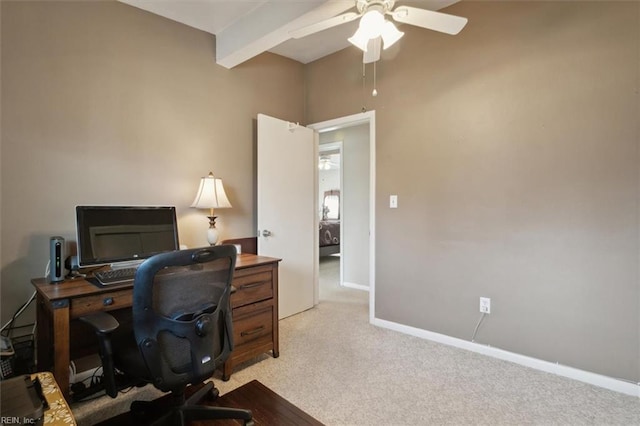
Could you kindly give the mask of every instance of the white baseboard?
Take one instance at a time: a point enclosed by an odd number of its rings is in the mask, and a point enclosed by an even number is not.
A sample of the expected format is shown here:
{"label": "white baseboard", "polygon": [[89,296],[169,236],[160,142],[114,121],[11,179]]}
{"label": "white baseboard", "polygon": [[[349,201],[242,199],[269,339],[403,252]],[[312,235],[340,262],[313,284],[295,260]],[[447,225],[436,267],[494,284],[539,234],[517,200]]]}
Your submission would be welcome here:
{"label": "white baseboard", "polygon": [[344,287],[352,288],[354,289],[366,291],[369,291],[369,286],[359,284],[348,282],[343,282],[342,285]]}
{"label": "white baseboard", "polygon": [[478,353],[546,372],[569,378],[632,396],[640,397],[640,383],[634,383],[567,366],[538,359],[481,344],[421,329],[392,322],[374,317],[372,324],[381,327],[444,344]]}

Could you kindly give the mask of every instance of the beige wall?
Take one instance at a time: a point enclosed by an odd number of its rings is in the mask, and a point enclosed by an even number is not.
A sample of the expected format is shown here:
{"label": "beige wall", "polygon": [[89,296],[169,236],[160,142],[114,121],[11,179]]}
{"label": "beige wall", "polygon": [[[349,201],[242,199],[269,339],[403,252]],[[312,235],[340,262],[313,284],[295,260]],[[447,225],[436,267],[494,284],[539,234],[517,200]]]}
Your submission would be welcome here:
{"label": "beige wall", "polygon": [[[377,70],[379,96],[370,97],[372,68],[367,69],[367,96],[362,95],[360,54],[350,48],[307,66],[307,122],[317,122],[359,112],[363,106],[376,111],[376,317],[470,341],[479,316],[479,296],[492,298],[492,312],[479,330],[476,341],[517,353],[633,381],[640,379],[640,296],[638,276],[639,128],[638,82],[640,78],[640,4],[636,2],[557,2],[461,2],[445,11],[470,18],[467,27],[456,37],[404,26],[405,38],[384,54]],[[389,194],[399,195],[399,209],[388,209]]]}
{"label": "beige wall", "polygon": [[258,111],[295,122],[303,122],[303,65],[276,55],[265,54],[230,71],[215,64],[215,42],[211,35],[117,2],[2,2],[2,126],[1,178],[2,322],[31,294],[30,277],[43,276],[48,257],[48,238],[56,234],[75,241],[74,206],[78,204],[176,205],[181,243],[192,247],[206,244],[207,212],[190,209],[200,178],[211,171],[223,179],[233,209],[218,211],[221,237],[255,236],[254,123]]}

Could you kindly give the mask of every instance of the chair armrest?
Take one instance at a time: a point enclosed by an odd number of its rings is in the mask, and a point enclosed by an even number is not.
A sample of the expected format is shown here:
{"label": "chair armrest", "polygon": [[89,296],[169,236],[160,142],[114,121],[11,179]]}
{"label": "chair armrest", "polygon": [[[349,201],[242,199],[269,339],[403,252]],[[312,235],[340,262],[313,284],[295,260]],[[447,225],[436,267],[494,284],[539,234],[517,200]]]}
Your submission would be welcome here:
{"label": "chair armrest", "polygon": [[98,332],[102,334],[109,333],[113,332],[119,325],[118,321],[111,315],[105,312],[97,312],[92,314],[80,317],[79,316],[79,320],[83,321],[91,326]]}
{"label": "chair armrest", "polygon": [[98,340],[99,354],[102,362],[103,372],[103,382],[106,394],[113,398],[117,397],[117,388],[115,380],[115,371],[112,353],[111,337],[110,333],[117,329],[119,325],[118,321],[111,315],[105,312],[97,312],[92,314],[80,317],[78,318],[95,329]]}

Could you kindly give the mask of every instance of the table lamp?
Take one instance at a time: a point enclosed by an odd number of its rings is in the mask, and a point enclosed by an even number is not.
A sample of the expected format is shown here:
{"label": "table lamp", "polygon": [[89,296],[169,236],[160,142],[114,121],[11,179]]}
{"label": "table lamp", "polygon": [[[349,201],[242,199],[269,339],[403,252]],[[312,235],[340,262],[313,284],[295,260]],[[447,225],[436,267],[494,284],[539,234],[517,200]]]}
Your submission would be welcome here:
{"label": "table lamp", "polygon": [[201,178],[200,185],[196,196],[191,206],[192,208],[210,209],[209,221],[210,225],[207,234],[207,239],[210,245],[215,245],[218,240],[218,230],[216,229],[214,211],[215,208],[228,208],[232,207],[224,190],[223,184],[221,179],[215,177],[211,171],[208,176]]}

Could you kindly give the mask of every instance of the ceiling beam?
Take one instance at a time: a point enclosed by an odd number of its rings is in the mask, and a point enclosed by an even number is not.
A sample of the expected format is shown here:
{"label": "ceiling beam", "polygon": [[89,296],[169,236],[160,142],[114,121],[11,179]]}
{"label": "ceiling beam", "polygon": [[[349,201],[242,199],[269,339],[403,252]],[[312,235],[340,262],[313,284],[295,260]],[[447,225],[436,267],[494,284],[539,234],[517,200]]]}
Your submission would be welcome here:
{"label": "ceiling beam", "polygon": [[319,21],[330,18],[346,11],[354,6],[353,0],[330,0],[312,0],[301,2],[270,2],[262,4],[216,35],[216,63],[230,69],[290,39],[290,32]]}

